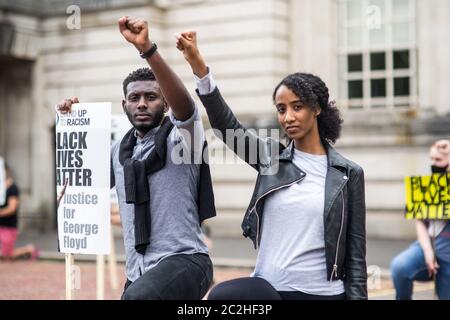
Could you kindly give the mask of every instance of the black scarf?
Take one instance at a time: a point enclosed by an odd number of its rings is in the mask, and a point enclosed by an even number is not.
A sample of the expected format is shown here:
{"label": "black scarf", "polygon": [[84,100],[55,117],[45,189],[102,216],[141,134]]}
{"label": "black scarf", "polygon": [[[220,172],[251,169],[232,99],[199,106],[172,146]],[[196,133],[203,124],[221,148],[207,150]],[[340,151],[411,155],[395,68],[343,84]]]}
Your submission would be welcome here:
{"label": "black scarf", "polygon": [[167,138],[173,127],[172,123],[166,116],[155,135],[155,145],[147,158],[141,161],[131,159],[136,142],[135,132],[134,128],[130,129],[121,141],[119,155],[119,161],[123,167],[125,187],[126,203],[133,203],[135,210],[134,228],[135,232],[135,250],[141,254],[145,254],[146,249],[149,244],[151,222],[150,201],[150,193],[148,181],[148,175],[161,169],[165,166],[167,145],[166,144]]}
{"label": "black scarf", "polygon": [[[160,127],[155,135],[155,145],[153,149],[145,160],[139,161],[131,159],[136,142],[135,129],[129,130],[120,143],[119,157],[119,161],[124,168],[124,178],[126,199],[126,203],[133,203],[135,206],[135,217],[134,221],[135,237],[135,248],[137,252],[144,255],[147,247],[149,244],[151,223],[150,200],[150,193],[148,181],[148,175],[162,169],[165,165],[167,149],[167,138],[173,127],[173,125],[169,118],[165,117]],[[198,186],[198,196],[197,203],[199,211],[199,225],[203,221],[216,215],[212,182],[208,161],[205,162],[203,156],[200,168],[200,180]],[[202,155],[208,156],[207,142],[205,141]]]}

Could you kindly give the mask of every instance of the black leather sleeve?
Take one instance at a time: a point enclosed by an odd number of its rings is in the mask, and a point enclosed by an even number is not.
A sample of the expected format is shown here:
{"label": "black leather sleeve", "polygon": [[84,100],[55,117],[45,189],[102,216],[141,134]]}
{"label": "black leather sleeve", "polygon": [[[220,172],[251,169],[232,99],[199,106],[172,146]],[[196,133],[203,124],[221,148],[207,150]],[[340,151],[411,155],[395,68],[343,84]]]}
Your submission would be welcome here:
{"label": "black leather sleeve", "polygon": [[[214,130],[215,135],[219,137],[233,152],[259,172],[261,166],[267,166],[271,158],[271,145],[267,140],[259,138],[254,130],[249,130],[241,124],[225,101],[217,87],[212,93],[205,95],[201,95],[197,92],[201,101],[206,109],[211,126]],[[278,142],[275,146],[278,147]]]}
{"label": "black leather sleeve", "polygon": [[365,196],[364,172],[359,166],[354,172],[354,176],[350,177],[348,205],[348,217],[347,242],[345,261],[345,267],[346,273],[345,286],[347,299],[368,299],[367,286],[366,246],[366,234],[365,223],[366,219]]}

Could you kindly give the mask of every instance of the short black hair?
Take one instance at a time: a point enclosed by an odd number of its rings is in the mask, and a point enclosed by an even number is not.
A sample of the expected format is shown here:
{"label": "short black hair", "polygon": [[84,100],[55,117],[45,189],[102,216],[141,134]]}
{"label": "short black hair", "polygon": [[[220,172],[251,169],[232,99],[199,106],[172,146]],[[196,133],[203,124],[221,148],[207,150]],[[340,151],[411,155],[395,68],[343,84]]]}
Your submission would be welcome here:
{"label": "short black hair", "polygon": [[132,72],[124,79],[123,84],[123,90],[125,98],[127,94],[127,87],[129,83],[137,81],[157,81],[155,76],[153,72],[150,68],[146,67],[144,68],[140,68]]}
{"label": "short black hair", "polygon": [[307,73],[294,73],[284,78],[276,87],[273,93],[273,100],[275,103],[275,97],[279,88],[284,85],[293,92],[300,100],[304,104],[314,109],[320,109],[321,111],[318,117],[317,116],[318,124],[319,134],[322,141],[334,144],[339,137],[342,127],[343,120],[341,119],[339,110],[336,106],[334,101],[329,101],[329,90],[325,83],[317,76]]}

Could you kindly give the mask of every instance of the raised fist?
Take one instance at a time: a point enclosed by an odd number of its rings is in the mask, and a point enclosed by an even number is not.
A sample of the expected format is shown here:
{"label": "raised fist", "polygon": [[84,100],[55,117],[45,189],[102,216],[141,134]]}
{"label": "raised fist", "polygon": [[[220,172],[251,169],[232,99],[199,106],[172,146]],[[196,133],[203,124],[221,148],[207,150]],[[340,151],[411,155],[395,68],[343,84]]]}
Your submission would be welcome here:
{"label": "raised fist", "polygon": [[450,155],[450,140],[447,140],[443,139],[443,140],[436,141],[434,145],[438,150],[440,152],[447,155]]}
{"label": "raised fist", "polygon": [[202,78],[208,74],[208,69],[206,63],[201,55],[197,45],[197,35],[195,31],[187,31],[180,34],[176,34],[175,36],[177,40],[176,43],[176,47],[183,53],[184,57],[191,67],[193,71],[198,77]]}
{"label": "raised fist", "polygon": [[194,60],[198,59],[200,54],[197,45],[197,36],[195,31],[187,31],[180,34],[175,35],[177,40],[176,42],[176,46],[183,54],[186,60],[189,62],[196,61]]}
{"label": "raised fist", "polygon": [[149,32],[148,25],[146,20],[142,18],[137,18],[126,16],[122,16],[118,21],[119,28],[121,33],[126,40],[131,43],[141,52],[146,52],[151,48],[152,44],[149,38]]}

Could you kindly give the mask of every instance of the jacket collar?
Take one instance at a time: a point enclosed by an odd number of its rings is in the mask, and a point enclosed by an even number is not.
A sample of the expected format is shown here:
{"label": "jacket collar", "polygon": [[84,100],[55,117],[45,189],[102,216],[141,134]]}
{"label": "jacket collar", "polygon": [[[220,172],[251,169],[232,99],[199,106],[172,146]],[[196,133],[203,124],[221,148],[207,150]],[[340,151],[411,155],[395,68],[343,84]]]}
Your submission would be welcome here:
{"label": "jacket collar", "polygon": [[[328,166],[333,167],[341,167],[345,168],[347,167],[347,163],[345,159],[328,143],[326,142],[324,145],[326,149],[327,152]],[[292,140],[287,147],[282,151],[278,157],[279,160],[285,160],[292,161],[294,152],[294,143]]]}

